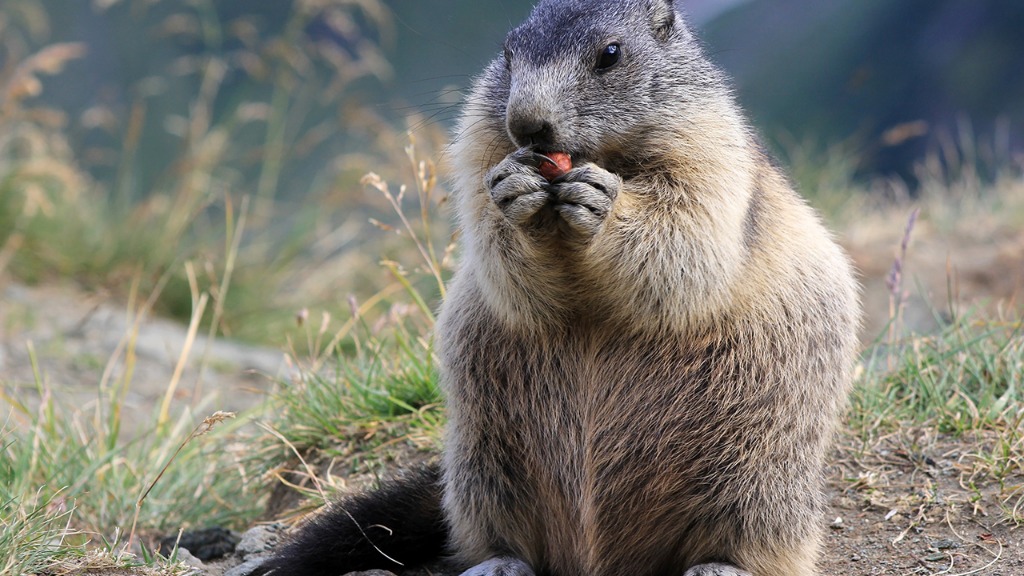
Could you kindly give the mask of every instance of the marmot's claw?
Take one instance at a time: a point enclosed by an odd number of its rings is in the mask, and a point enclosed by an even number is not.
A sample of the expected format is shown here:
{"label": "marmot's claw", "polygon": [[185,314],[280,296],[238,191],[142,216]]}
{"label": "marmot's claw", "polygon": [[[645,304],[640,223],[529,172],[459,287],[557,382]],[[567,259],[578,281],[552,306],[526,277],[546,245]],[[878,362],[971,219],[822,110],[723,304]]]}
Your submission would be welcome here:
{"label": "marmot's claw", "polygon": [[511,154],[506,158],[506,161],[511,160],[517,163],[536,169],[541,163],[545,161],[546,156],[536,151],[530,147],[525,147],[517,150]]}

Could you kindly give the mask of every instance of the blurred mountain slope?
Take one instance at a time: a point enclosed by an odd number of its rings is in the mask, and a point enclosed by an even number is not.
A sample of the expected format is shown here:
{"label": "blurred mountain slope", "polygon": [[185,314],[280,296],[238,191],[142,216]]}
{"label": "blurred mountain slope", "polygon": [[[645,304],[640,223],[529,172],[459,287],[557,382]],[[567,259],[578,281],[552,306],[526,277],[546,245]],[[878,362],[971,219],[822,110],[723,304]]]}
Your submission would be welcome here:
{"label": "blurred mountain slope", "polygon": [[[860,138],[870,154],[864,169],[873,172],[909,174],[910,166],[943,136],[962,132],[958,123],[969,122],[977,139],[993,143],[993,156],[1024,143],[1024,4],[1016,0],[832,0],[820,3],[803,0],[754,0],[724,14],[707,25],[702,33],[715,60],[735,76],[738,95],[760,128],[770,136],[785,134],[800,142],[809,139],[828,142],[853,137]],[[885,132],[902,125],[903,131]],[[1006,159],[992,158],[993,164]]]}

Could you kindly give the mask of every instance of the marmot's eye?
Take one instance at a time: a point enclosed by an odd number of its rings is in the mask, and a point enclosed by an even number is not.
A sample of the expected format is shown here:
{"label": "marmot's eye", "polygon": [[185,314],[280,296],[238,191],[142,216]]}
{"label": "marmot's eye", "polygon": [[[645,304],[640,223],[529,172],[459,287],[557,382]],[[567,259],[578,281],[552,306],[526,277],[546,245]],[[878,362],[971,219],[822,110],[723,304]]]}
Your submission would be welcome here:
{"label": "marmot's eye", "polygon": [[602,71],[607,70],[613,67],[619,62],[622,50],[618,43],[613,43],[606,46],[600,53],[597,64],[597,70]]}

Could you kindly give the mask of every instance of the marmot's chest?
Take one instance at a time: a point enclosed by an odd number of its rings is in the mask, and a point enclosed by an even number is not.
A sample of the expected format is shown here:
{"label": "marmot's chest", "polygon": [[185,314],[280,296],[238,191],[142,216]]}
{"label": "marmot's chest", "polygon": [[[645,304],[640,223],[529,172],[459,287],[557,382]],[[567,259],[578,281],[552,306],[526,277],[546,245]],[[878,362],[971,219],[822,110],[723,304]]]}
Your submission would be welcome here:
{"label": "marmot's chest", "polygon": [[474,389],[466,398],[476,398],[479,404],[454,407],[478,413],[481,423],[499,424],[516,430],[527,466],[539,469],[584,469],[603,459],[602,452],[613,449],[625,453],[638,446],[641,451],[664,450],[648,444],[675,444],[688,426],[695,429],[716,411],[714,381],[723,376],[725,351],[606,331],[595,333],[583,328],[556,338],[536,338],[496,345],[490,352],[481,352],[475,375],[453,384]]}

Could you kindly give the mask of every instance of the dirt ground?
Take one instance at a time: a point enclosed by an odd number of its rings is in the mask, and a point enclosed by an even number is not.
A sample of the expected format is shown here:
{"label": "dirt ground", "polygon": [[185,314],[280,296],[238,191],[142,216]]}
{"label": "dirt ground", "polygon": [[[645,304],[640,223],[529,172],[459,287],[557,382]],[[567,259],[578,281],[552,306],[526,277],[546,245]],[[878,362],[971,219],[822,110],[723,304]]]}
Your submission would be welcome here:
{"label": "dirt ground", "polygon": [[[32,402],[37,399],[36,378],[66,406],[88,407],[96,403],[101,381],[108,391],[131,370],[131,384],[125,397],[125,434],[130,435],[153,415],[153,410],[163,399],[178,367],[188,335],[187,327],[167,319],[130,313],[124,304],[102,294],[85,293],[71,286],[30,286],[4,281],[0,275],[0,384],[4,391]],[[190,348],[173,393],[174,401],[194,405],[206,401],[224,411],[239,411],[262,401],[275,376],[285,376],[288,370],[283,351],[216,339],[210,340],[201,331]],[[130,367],[125,361],[129,344],[133,352]],[[0,414],[5,414],[8,408],[0,403]],[[36,358],[37,374],[32,362]]]}
{"label": "dirt ground", "polygon": [[835,576],[973,574],[989,576],[1024,576],[1024,480],[1018,467],[1016,474],[999,480],[988,475],[976,463],[993,443],[993,438],[972,438],[965,441],[935,436],[932,430],[909,430],[884,438],[866,450],[851,439],[846,437],[837,451],[829,475],[830,524],[823,551],[821,566],[823,574]]}

